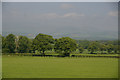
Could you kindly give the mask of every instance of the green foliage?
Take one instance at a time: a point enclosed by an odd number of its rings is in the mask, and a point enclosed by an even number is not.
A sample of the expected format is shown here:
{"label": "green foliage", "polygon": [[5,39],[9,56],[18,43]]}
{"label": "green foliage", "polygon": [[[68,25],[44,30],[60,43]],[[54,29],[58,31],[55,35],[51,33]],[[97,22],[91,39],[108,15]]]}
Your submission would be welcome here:
{"label": "green foliage", "polygon": [[35,54],[39,54],[39,51],[37,50],[35,50]]}
{"label": "green foliage", "polygon": [[29,53],[31,48],[31,44],[32,44],[31,40],[29,39],[25,36],[19,36],[18,38],[18,42],[16,44],[17,49],[18,53]]}
{"label": "green foliage", "polygon": [[68,55],[68,57],[71,52],[76,50],[77,46],[77,45],[76,41],[68,37],[63,37],[61,38],[56,40],[55,44],[55,48],[54,48],[56,52],[59,52],[65,54],[63,55]]}
{"label": "green foliage", "polygon": [[102,53],[107,50],[107,46],[106,45],[101,43],[99,49]]}
{"label": "green foliage", "polygon": [[2,35],[0,33],[0,48],[2,45]]}
{"label": "green foliage", "polygon": [[2,48],[5,48],[5,39],[2,35]]}
{"label": "green foliage", "polygon": [[[43,34],[41,34],[41,33],[37,35],[34,39],[30,39],[25,36],[16,36],[12,34],[10,34],[6,37],[4,37],[0,35],[0,37],[2,41],[2,52],[5,53],[16,53],[14,52],[19,53],[35,53],[36,50],[38,50],[38,52],[45,55],[45,51],[51,51],[55,52],[54,51],[61,54],[62,55],[69,55],[71,52],[76,53],[92,53],[90,54],[97,53],[106,53],[104,54],[108,53],[109,54],[115,52],[113,53],[118,54],[120,51],[119,49],[118,49],[120,45],[118,40],[111,40],[113,41],[107,40],[92,41],[84,40],[74,40],[68,37],[63,37],[58,39],[54,39],[53,37],[49,35]],[[76,51],[76,47],[77,49],[79,51]]]}
{"label": "green foliage", "polygon": [[107,47],[107,49],[108,53],[112,53],[113,49],[113,45],[112,44],[108,44]]}
{"label": "green foliage", "polygon": [[15,53],[15,46],[16,48],[15,41],[15,35],[11,34],[9,34],[4,40],[4,37],[2,37],[3,41],[2,39],[3,43],[3,46],[1,46],[5,49],[2,51],[5,51],[9,53]]}
{"label": "green foliage", "polygon": [[118,53],[119,50],[118,45],[114,45],[113,48],[114,53]]}
{"label": "green foliage", "polygon": [[35,38],[34,40],[33,38],[33,45],[32,43],[33,51],[38,50],[39,52],[43,52],[43,54],[44,56],[44,52],[47,50],[51,50],[53,47],[54,46],[50,45],[54,43],[54,40],[52,36],[43,34],[39,33],[41,34],[38,34]]}
{"label": "green foliage", "polygon": [[78,44],[78,47],[84,47],[82,48],[87,49],[90,43],[90,41],[86,40],[76,40]]}
{"label": "green foliage", "polygon": [[79,47],[79,52],[82,53],[83,53],[84,49],[83,47]]}
{"label": "green foliage", "polygon": [[99,49],[98,46],[99,45],[98,42],[93,41],[89,44],[88,48],[88,52],[89,50],[91,54],[92,54]]}

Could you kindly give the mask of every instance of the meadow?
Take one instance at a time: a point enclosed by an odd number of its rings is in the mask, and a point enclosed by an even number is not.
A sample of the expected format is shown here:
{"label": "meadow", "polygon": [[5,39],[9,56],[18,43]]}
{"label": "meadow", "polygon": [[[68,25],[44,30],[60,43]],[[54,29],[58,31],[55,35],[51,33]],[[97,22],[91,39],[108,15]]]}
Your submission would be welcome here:
{"label": "meadow", "polygon": [[81,58],[75,57],[63,57],[65,58],[59,57],[41,57],[23,56],[19,56],[3,55],[2,60],[2,77],[5,78],[117,78],[118,76],[118,58],[103,58],[105,57],[98,58],[92,57],[88,58],[84,58],[80,57]]}

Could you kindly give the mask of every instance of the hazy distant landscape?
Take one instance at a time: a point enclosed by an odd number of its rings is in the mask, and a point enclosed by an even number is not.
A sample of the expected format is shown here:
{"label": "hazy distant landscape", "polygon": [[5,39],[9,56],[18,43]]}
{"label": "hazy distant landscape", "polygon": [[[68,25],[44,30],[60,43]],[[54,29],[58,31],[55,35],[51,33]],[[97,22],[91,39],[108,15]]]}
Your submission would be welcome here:
{"label": "hazy distant landscape", "polygon": [[[50,35],[54,37],[55,38],[67,37],[71,37],[71,38],[75,39],[79,40],[77,39],[84,40],[117,40],[118,38],[118,33],[116,32],[97,32],[99,33],[95,32],[97,33],[91,32],[86,33],[88,32],[81,32],[71,33],[73,32],[69,33],[56,33],[58,32],[54,33],[50,32],[52,33],[48,33],[48,35]],[[20,32],[22,33],[16,32],[3,32],[2,35],[5,36],[6,36],[11,33],[19,36],[20,35],[26,36],[30,38],[34,38],[38,33],[24,33]]]}

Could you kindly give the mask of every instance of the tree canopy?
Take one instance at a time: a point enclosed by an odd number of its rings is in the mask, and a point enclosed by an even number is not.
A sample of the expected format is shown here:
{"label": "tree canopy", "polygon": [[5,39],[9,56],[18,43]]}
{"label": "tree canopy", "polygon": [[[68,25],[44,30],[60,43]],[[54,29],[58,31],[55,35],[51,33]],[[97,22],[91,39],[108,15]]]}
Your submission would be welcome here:
{"label": "tree canopy", "polygon": [[18,53],[26,53],[30,52],[31,45],[32,41],[28,38],[25,36],[19,36],[18,39],[18,43],[17,41],[16,47],[18,51]]}
{"label": "tree canopy", "polygon": [[68,57],[71,52],[76,50],[77,46],[77,44],[75,40],[68,37],[63,37],[61,38],[56,40],[55,44],[55,48],[54,48],[56,52],[60,52],[64,54],[64,55],[68,55]]}
{"label": "tree canopy", "polygon": [[33,38],[33,46],[32,44],[34,52],[36,50],[37,50],[41,52],[42,52],[43,56],[45,54],[43,53],[47,50],[50,50],[52,47],[51,43],[52,45],[54,41],[53,37],[49,35],[43,34],[39,33],[41,34],[38,34],[35,38],[34,40]]}
{"label": "tree canopy", "polygon": [[4,43],[3,41],[3,46],[5,49],[5,51],[11,53],[15,53],[15,46],[16,48],[15,41],[15,35],[11,34],[10,34],[4,39],[3,37]]}
{"label": "tree canopy", "polygon": [[68,56],[73,52],[74,53],[73,51],[75,51],[75,53],[84,53],[84,51],[87,53],[93,54],[94,53],[103,53],[114,54],[112,53],[118,54],[118,52],[120,52],[118,47],[120,46],[119,41],[115,40],[109,41],[111,40],[101,40],[97,41],[79,40],[75,40],[69,37],[63,37],[58,39],[54,39],[51,35],[48,35],[40,33],[33,39],[31,39],[25,36],[15,36],[14,34],[10,34],[5,37],[1,36],[0,37],[1,39],[2,37],[2,52],[5,53],[36,53],[34,52],[39,53],[45,55],[45,52],[49,50],[54,51],[61,54],[61,55]]}

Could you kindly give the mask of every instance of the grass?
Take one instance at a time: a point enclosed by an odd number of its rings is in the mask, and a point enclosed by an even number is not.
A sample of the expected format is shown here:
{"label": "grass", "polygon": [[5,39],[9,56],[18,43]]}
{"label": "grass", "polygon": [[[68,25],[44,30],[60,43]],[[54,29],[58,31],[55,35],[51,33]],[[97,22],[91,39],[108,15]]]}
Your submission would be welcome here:
{"label": "grass", "polygon": [[117,78],[118,76],[118,59],[116,58],[75,58],[77,57],[72,58],[68,57],[64,58],[50,57],[41,57],[23,56],[9,56],[5,55],[1,58],[3,58],[3,62],[2,66],[3,66],[2,70],[3,70],[2,74],[3,78]]}

